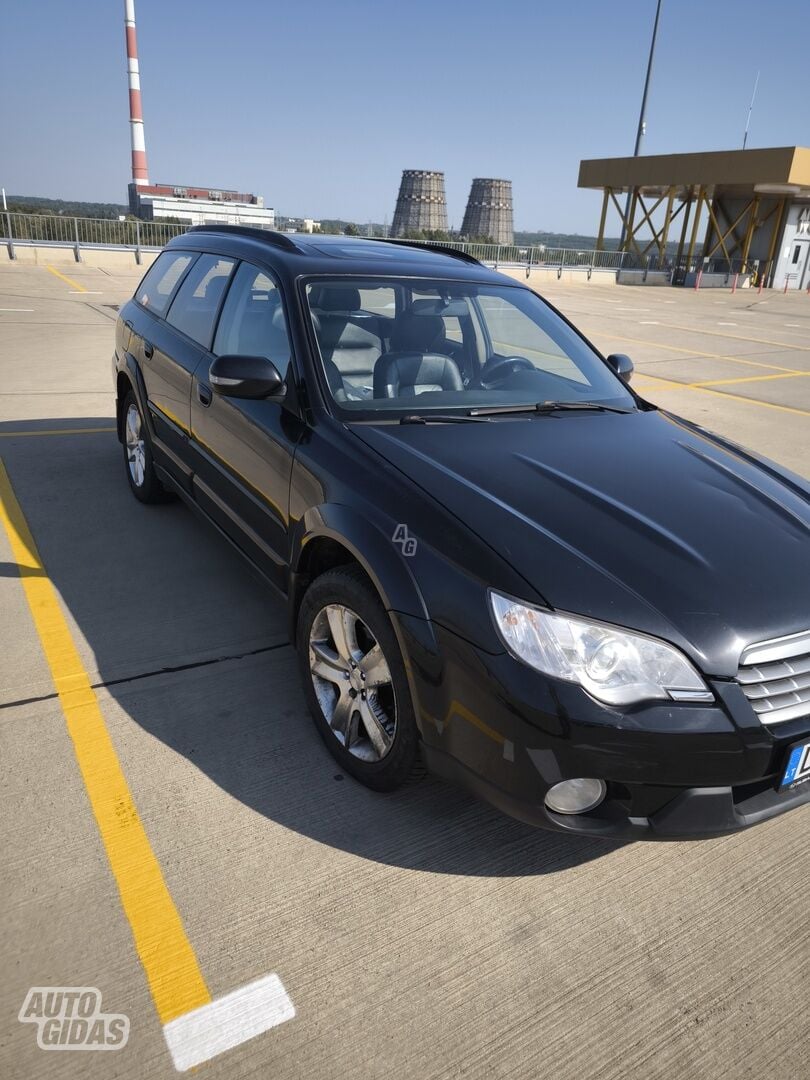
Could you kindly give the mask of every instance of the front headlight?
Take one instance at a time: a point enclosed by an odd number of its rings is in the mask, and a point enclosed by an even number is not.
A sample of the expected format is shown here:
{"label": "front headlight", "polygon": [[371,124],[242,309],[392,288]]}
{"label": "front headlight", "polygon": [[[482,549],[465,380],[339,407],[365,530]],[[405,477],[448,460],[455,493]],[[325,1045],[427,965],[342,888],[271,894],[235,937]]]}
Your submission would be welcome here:
{"label": "front headlight", "polygon": [[496,628],[510,652],[528,665],[546,674],[579,684],[594,698],[609,705],[622,706],[652,699],[668,699],[699,702],[715,700],[713,695],[688,659],[671,645],[641,634],[525,605],[513,599],[491,591],[489,595]]}

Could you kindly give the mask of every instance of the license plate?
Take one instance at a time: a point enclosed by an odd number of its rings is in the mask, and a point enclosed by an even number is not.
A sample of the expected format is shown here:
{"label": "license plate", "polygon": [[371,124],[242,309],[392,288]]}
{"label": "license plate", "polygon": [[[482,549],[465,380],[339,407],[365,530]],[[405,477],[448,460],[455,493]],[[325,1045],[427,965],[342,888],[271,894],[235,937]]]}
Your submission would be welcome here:
{"label": "license plate", "polygon": [[780,786],[780,791],[790,788],[794,788],[810,782],[810,742],[795,745],[790,749],[786,768]]}

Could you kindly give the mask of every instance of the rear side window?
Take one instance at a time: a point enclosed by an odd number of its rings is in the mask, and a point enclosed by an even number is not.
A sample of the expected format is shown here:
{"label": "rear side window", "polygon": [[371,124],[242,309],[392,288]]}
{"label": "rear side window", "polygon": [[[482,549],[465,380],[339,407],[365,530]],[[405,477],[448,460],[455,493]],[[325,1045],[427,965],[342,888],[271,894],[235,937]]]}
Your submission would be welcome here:
{"label": "rear side window", "polygon": [[214,326],[219,308],[236,260],[207,254],[201,256],[187,274],[168,312],[167,321],[206,349],[210,347]]}
{"label": "rear side window", "polygon": [[136,301],[151,312],[160,316],[165,313],[177,284],[196,256],[190,253],[167,251],[160,254],[140,284],[135,297]]}
{"label": "rear side window", "polygon": [[248,263],[242,263],[237,272],[227,298],[218,327],[213,351],[217,355],[235,354],[249,356],[263,356],[273,361],[282,376],[286,377],[290,356],[290,346],[284,313],[278,288],[265,272]]}

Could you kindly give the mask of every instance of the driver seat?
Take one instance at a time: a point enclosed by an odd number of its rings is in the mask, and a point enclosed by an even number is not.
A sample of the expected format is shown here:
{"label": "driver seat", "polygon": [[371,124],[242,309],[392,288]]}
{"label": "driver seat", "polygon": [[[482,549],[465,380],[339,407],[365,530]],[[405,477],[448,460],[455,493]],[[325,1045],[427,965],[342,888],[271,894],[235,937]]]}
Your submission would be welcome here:
{"label": "driver seat", "polygon": [[373,376],[373,392],[375,398],[388,398],[412,397],[422,393],[441,390],[460,391],[465,389],[458,364],[450,357],[434,353],[407,352],[386,353],[376,361]]}

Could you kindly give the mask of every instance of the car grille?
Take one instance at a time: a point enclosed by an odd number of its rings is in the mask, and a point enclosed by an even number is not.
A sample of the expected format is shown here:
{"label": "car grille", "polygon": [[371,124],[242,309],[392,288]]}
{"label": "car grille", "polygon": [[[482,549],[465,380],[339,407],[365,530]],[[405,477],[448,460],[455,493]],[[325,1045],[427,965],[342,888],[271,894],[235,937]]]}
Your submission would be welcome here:
{"label": "car grille", "polygon": [[800,633],[748,646],[742,653],[737,678],[747,699],[763,724],[774,725],[810,715],[810,630]]}

